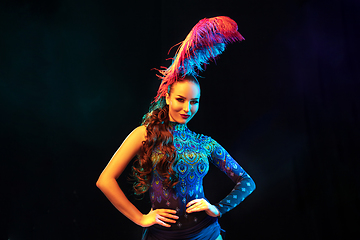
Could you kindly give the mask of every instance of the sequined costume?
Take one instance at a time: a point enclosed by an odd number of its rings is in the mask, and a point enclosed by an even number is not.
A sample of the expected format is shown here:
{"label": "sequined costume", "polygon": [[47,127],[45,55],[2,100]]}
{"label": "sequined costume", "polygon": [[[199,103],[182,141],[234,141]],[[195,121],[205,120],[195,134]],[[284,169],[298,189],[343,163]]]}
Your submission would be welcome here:
{"label": "sequined costume", "polygon": [[[189,130],[185,124],[175,123],[171,122],[172,132],[174,139],[174,145],[177,152],[177,156],[174,168],[179,177],[179,183],[170,189],[163,187],[161,178],[153,166],[153,169],[151,185],[149,191],[153,210],[162,208],[169,209],[175,209],[179,218],[176,224],[172,224],[171,228],[166,228],[156,224],[151,227],[163,230],[172,230],[189,229],[204,221],[211,223],[217,222],[217,218],[210,217],[204,211],[187,214],[185,210],[188,202],[195,199],[205,198],[203,187],[203,179],[209,169],[209,161],[213,164],[227,175],[236,185],[228,196],[215,205],[219,210],[221,215],[227,212],[236,206],[242,201],[255,189],[255,185],[253,181],[240,165],[233,159],[223,147],[210,137],[195,133]],[[154,167],[161,156],[161,152],[154,150],[152,157]]]}

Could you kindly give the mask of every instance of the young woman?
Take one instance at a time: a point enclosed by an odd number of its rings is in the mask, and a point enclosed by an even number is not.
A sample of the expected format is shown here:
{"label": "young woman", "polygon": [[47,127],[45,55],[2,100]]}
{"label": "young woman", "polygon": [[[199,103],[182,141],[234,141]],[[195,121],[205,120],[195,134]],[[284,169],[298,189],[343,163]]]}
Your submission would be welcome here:
{"label": "young woman", "polygon": [[[98,179],[97,185],[106,196],[119,211],[135,223],[144,227],[143,240],[174,240],[192,239],[205,240],[221,240],[220,229],[217,218],[236,206],[248,196],[255,188],[255,183],[251,178],[231,156],[214,140],[210,137],[194,133],[188,129],[187,124],[198,111],[200,96],[200,85],[193,73],[195,69],[187,67],[178,72],[180,68],[176,65],[174,74],[169,70],[177,62],[175,58],[171,67],[163,72],[164,77],[156,98],[149,111],[144,117],[142,125],[134,130],[124,141]],[[209,161],[229,176],[236,185],[230,194],[217,204],[209,203],[204,194],[202,181],[209,168]],[[116,181],[126,167],[135,156],[137,156],[133,169],[133,174],[137,181],[134,185],[135,192],[139,194],[149,191],[152,206],[150,212],[146,214],[141,213],[125,196]],[[234,21],[227,19],[214,19],[219,23],[219,21]],[[177,51],[176,59],[181,55],[181,51]],[[185,66],[182,61],[181,66]]]}

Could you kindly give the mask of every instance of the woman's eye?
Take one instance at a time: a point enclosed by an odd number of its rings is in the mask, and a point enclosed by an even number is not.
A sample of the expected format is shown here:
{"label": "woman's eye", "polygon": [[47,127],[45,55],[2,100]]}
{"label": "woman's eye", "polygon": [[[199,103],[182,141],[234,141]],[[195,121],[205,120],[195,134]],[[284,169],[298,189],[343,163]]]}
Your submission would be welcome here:
{"label": "woman's eye", "polygon": [[175,99],[180,102],[184,102],[184,99],[180,98],[177,98],[179,99]]}
{"label": "woman's eye", "polygon": [[199,101],[191,101],[191,104],[195,104],[199,103]]}

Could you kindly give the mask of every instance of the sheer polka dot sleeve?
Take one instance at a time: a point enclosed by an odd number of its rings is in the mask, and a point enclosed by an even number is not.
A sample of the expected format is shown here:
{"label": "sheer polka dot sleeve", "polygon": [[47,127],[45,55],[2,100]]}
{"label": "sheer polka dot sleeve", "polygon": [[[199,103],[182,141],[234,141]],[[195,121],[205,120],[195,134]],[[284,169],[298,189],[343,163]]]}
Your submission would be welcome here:
{"label": "sheer polka dot sleeve", "polygon": [[209,160],[217,167],[229,177],[235,184],[233,190],[225,198],[215,205],[220,211],[220,217],[225,213],[229,211],[235,207],[239,204],[249,195],[255,190],[255,184],[251,177],[247,174],[243,168],[235,161],[223,147],[215,141],[216,140],[211,139],[211,151]]}

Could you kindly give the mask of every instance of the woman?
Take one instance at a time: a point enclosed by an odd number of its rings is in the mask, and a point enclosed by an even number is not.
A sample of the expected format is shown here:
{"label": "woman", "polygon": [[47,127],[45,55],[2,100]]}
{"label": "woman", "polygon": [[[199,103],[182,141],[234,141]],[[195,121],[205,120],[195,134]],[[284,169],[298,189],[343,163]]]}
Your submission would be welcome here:
{"label": "woman", "polygon": [[[210,19],[203,19],[192,29],[192,38],[185,40],[180,47],[171,66],[166,71],[159,71],[164,75],[156,98],[149,111],[144,117],[142,125],[134,130],[124,141],[98,179],[97,185],[117,209],[136,224],[144,227],[143,239],[174,240],[178,239],[221,240],[220,229],[217,218],[236,206],[248,196],[255,188],[255,183],[233,158],[212,138],[192,132],[187,127],[187,123],[191,120],[198,110],[200,97],[200,86],[196,78],[195,66],[199,70],[202,64],[206,64],[209,59],[213,59],[224,50],[225,45],[220,45],[229,42],[229,32],[225,25],[234,27],[234,21],[226,17],[219,17]],[[217,204],[211,204],[205,197],[202,184],[202,180],[209,168],[210,161],[233,180],[235,187],[229,195]],[[141,194],[149,190],[152,206],[148,214],[141,213],[126,197],[115,181],[135,156],[138,156],[133,168],[133,174],[137,181],[134,185],[134,189],[137,194]],[[204,44],[194,40],[194,34],[203,36],[210,32],[205,41],[212,43],[204,48]],[[199,52],[203,53],[207,50],[207,58],[199,59]],[[225,39],[219,41],[212,36],[221,34]],[[239,35],[232,30],[232,36],[236,35],[239,41]],[[195,60],[197,64],[189,64]]]}

